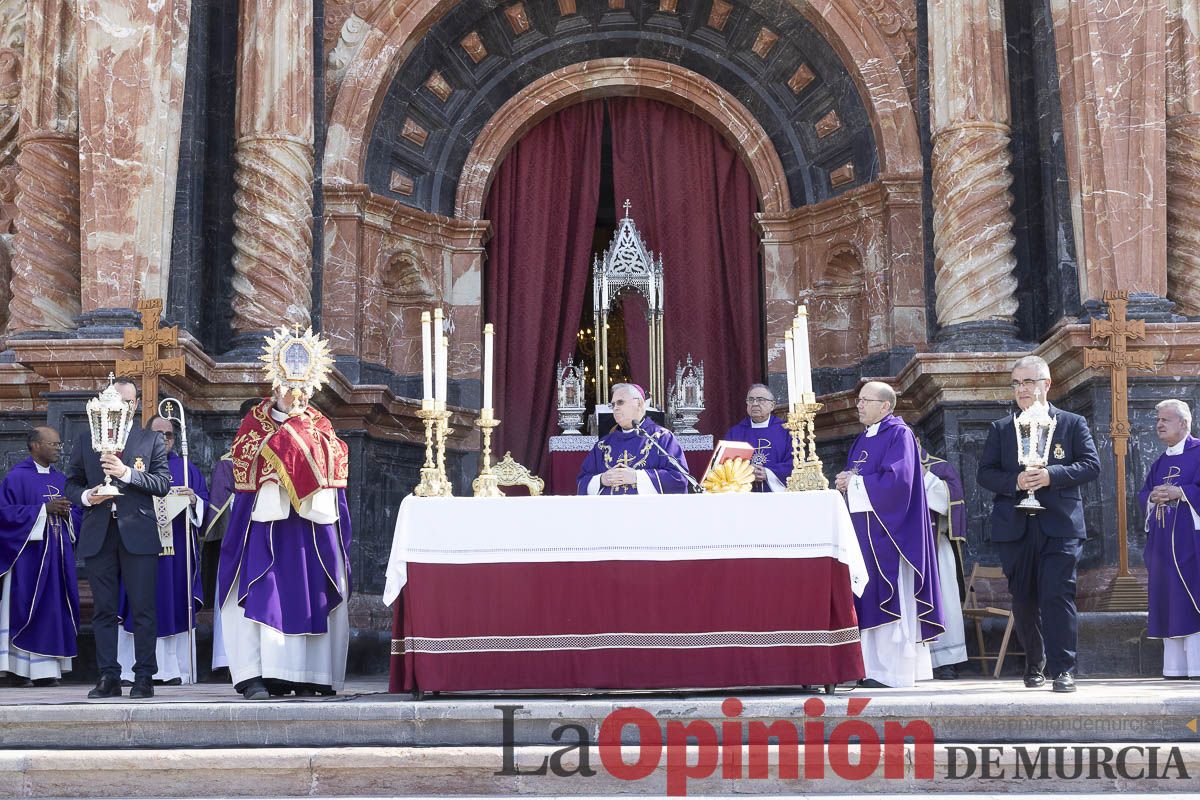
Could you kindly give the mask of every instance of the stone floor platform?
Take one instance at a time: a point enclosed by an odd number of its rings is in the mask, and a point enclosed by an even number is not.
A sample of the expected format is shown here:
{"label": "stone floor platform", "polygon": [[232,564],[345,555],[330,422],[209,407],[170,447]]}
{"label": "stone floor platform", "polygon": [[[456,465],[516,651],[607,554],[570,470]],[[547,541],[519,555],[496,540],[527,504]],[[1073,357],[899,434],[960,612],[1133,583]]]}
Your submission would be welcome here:
{"label": "stone floor platform", "polygon": [[[0,797],[160,797],[460,795],[595,795],[662,794],[682,786],[691,794],[936,794],[951,792],[1154,793],[1200,792],[1200,682],[1135,679],[1081,680],[1075,695],[1025,689],[1017,679],[928,682],[907,690],[840,689],[834,696],[794,692],[646,693],[571,695],[438,696],[417,702],[407,695],[389,695],[380,679],[352,680],[339,697],[250,702],[237,698],[227,684],[159,688],[151,701],[85,700],[87,685],[75,684],[46,689],[0,689]],[[609,770],[598,745],[605,718],[620,708],[636,708],[643,722],[667,740],[643,776],[631,781]],[[780,751],[774,740],[766,750],[767,776],[750,778],[747,733],[756,721],[797,731],[799,775],[780,777]],[[684,739],[672,754],[671,735],[686,726],[699,737],[712,730],[712,775],[685,778],[685,771],[704,772],[699,738]],[[896,738],[895,728],[923,721],[934,734],[931,748]],[[622,762],[633,765],[641,753],[636,726],[622,728]],[[591,776],[579,775],[580,738],[587,740]],[[742,747],[714,749],[725,725]],[[736,750],[740,771],[723,777],[722,765]],[[721,704],[730,697],[739,698],[741,713]],[[806,723],[818,731],[805,749]],[[538,770],[552,763],[566,776]],[[898,758],[889,772],[886,752]],[[805,775],[819,764],[821,776]],[[884,743],[873,751],[872,737]]]}

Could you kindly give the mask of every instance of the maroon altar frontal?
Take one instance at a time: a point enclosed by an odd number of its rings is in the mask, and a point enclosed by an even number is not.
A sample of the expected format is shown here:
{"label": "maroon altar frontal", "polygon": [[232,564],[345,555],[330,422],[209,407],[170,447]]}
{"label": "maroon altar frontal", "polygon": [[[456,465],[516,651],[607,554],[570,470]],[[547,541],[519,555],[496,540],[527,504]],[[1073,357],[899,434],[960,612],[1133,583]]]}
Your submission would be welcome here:
{"label": "maroon altar frontal", "polygon": [[838,492],[625,497],[406,498],[399,512],[384,597],[394,607],[390,691],[422,691],[700,689],[818,685],[857,680],[864,674],[852,593],[865,585],[866,573],[848,513]]}

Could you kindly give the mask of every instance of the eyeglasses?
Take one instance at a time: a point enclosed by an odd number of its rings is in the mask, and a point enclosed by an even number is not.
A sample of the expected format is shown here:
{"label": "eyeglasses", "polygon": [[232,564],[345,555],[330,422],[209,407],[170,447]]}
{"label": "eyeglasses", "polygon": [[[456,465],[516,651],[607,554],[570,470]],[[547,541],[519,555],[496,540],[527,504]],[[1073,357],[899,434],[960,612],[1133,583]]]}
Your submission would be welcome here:
{"label": "eyeglasses", "polygon": [[856,401],[856,407],[870,402],[889,402],[883,399],[867,398],[858,398]]}
{"label": "eyeglasses", "polygon": [[1038,384],[1049,379],[1039,379],[1012,380],[1010,385],[1015,390],[1022,388],[1027,389],[1031,389],[1036,388]]}
{"label": "eyeglasses", "polygon": [[62,449],[65,445],[61,442],[38,442],[38,444],[51,447],[58,448]]}
{"label": "eyeglasses", "polygon": [[746,399],[746,404],[751,405],[761,403],[773,403],[775,402],[774,398],[764,397],[748,396]]}

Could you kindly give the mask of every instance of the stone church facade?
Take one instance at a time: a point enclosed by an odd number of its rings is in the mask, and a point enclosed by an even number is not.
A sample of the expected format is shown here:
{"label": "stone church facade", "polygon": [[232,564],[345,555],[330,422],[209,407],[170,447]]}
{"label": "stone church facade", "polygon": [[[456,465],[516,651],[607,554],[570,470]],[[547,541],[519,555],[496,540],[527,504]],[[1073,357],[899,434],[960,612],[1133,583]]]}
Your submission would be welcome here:
{"label": "stone church facade", "polygon": [[[973,480],[988,422],[1010,409],[1009,365],[1031,351],[1051,362],[1055,403],[1089,418],[1105,464],[1102,481],[1087,487],[1090,538],[1083,555],[1083,607],[1117,562],[1108,377],[1084,368],[1082,351],[1105,290],[1129,290],[1131,316],[1144,319],[1157,370],[1131,376],[1131,491],[1157,452],[1152,406],[1165,396],[1200,402],[1200,0],[515,0],[455,3],[448,0],[164,0],[9,0],[0,3],[0,141],[0,434],[9,465],[19,459],[25,427],[47,418],[69,437],[83,428],[82,402],[112,368],[140,297],[164,298],[166,323],[179,325],[187,375],[163,382],[191,411],[194,457],[206,468],[229,444],[241,400],[266,391],[255,359],[263,332],[277,324],[312,326],[330,337],[339,369],[318,401],[352,447],[353,570],[366,597],[380,592],[397,505],[417,482],[421,459],[419,315],[432,304],[450,310],[454,469],[464,488],[477,464],[478,439],[469,425],[480,398],[481,279],[491,224],[482,213],[494,170],[525,132],[562,108],[588,99],[637,95],[677,106],[705,120],[736,148],[755,185],[770,381],[783,384],[782,337],[798,299],[810,302],[816,387],[825,405],[817,429],[826,465],[835,472],[856,429],[853,391],[862,378],[889,378],[902,396],[901,411],[932,451],[953,461],[965,477],[970,523],[968,560],[995,561],[985,520],[990,501]],[[1140,563],[1140,513],[1130,505],[1132,562]]]}

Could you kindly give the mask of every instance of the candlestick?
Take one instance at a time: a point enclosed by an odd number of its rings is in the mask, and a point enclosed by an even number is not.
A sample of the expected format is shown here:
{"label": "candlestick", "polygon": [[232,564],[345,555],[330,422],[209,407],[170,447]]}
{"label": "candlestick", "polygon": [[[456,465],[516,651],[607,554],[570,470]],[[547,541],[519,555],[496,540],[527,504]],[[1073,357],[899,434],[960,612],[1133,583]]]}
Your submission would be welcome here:
{"label": "candlestick", "polygon": [[492,323],[486,323],[484,327],[483,399],[481,416],[486,419],[491,417],[493,394],[493,351],[494,329]]}
{"label": "candlestick", "polygon": [[423,311],[421,315],[423,380],[422,402],[423,408],[428,404],[432,405],[433,397],[431,338],[431,314],[427,311]]}

